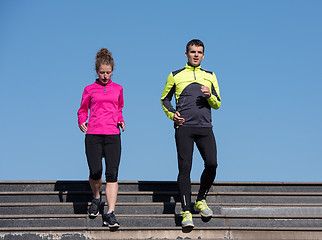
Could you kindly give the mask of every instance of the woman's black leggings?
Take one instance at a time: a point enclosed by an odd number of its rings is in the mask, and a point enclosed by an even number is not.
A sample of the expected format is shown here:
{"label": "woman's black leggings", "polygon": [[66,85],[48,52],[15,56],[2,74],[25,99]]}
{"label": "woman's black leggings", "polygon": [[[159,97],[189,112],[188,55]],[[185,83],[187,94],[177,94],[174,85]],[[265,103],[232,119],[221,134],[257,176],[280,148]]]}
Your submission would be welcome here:
{"label": "woman's black leggings", "polygon": [[105,157],[106,171],[106,182],[117,182],[119,163],[120,163],[121,149],[121,142],[119,134],[115,135],[106,135],[86,134],[85,139],[85,144],[87,160],[90,172],[90,178],[94,180],[100,180],[102,173],[102,158]]}
{"label": "woman's black leggings", "polygon": [[208,192],[213,183],[216,176],[217,160],[217,151],[215,138],[211,127],[190,127],[182,126],[175,129],[175,137],[178,156],[178,164],[179,172],[177,180],[181,199],[181,203],[183,211],[190,211],[191,205],[191,183],[190,174],[192,166],[192,160],[194,144],[195,143],[204,161],[204,170],[201,176],[200,181],[200,188],[198,193],[197,200],[198,201],[205,199]]}

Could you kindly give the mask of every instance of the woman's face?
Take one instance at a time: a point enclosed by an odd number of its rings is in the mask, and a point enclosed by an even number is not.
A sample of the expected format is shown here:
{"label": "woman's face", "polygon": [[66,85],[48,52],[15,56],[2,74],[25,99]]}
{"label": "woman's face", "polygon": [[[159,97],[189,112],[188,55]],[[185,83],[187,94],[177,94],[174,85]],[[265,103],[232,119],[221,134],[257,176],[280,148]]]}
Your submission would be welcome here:
{"label": "woman's face", "polygon": [[101,83],[106,84],[108,83],[111,77],[112,73],[113,69],[112,71],[112,66],[110,65],[106,65],[102,64],[97,72],[99,80]]}

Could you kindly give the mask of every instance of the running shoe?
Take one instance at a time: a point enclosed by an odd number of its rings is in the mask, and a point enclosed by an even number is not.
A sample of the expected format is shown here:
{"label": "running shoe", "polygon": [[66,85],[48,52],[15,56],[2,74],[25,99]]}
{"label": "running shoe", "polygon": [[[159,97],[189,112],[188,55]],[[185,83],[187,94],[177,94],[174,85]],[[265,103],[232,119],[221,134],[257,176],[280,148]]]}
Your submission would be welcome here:
{"label": "running shoe", "polygon": [[192,219],[192,213],[191,215],[190,211],[182,211],[181,213],[182,219],[183,217],[182,223],[182,227],[194,227],[194,225]]}
{"label": "running shoe", "polygon": [[203,200],[199,201],[195,201],[194,209],[202,215],[200,216],[207,217],[211,217],[213,215],[213,211],[209,208],[204,198]]}
{"label": "running shoe", "polygon": [[99,199],[93,199],[89,208],[88,209],[88,215],[91,217],[95,217],[99,215],[99,211],[100,201]]}
{"label": "running shoe", "polygon": [[107,226],[111,228],[116,228],[120,227],[120,225],[116,219],[114,211],[113,212],[106,214],[103,215],[103,226]]}

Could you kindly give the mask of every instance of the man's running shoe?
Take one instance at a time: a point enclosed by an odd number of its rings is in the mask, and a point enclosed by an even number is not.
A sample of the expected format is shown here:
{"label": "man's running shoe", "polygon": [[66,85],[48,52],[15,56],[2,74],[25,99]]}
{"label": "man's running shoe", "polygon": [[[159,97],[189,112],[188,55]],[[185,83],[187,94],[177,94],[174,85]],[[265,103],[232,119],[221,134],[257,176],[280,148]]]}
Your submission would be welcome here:
{"label": "man's running shoe", "polygon": [[111,228],[114,228],[115,229],[120,227],[120,225],[116,219],[114,211],[112,213],[104,214],[103,217],[103,226],[107,226]]}
{"label": "man's running shoe", "polygon": [[202,215],[200,216],[207,217],[211,217],[213,215],[213,211],[209,208],[204,198],[203,200],[199,201],[195,201],[194,209]]}
{"label": "man's running shoe", "polygon": [[182,211],[181,213],[182,219],[183,217],[182,223],[182,227],[194,227],[194,225],[192,219],[192,213],[191,215],[190,211]]}
{"label": "man's running shoe", "polygon": [[100,199],[93,199],[89,208],[88,209],[88,214],[90,217],[94,217],[98,216],[99,213]]}

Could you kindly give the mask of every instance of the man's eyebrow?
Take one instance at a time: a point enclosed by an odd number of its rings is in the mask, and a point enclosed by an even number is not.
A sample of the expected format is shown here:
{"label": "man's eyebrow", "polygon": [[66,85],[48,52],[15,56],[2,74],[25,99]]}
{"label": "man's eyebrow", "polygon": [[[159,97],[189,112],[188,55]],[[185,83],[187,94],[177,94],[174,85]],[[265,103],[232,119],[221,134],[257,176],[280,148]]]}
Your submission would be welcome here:
{"label": "man's eyebrow", "polygon": [[189,52],[193,53],[197,53],[195,52],[202,53],[204,52],[202,51],[196,51],[192,50]]}

